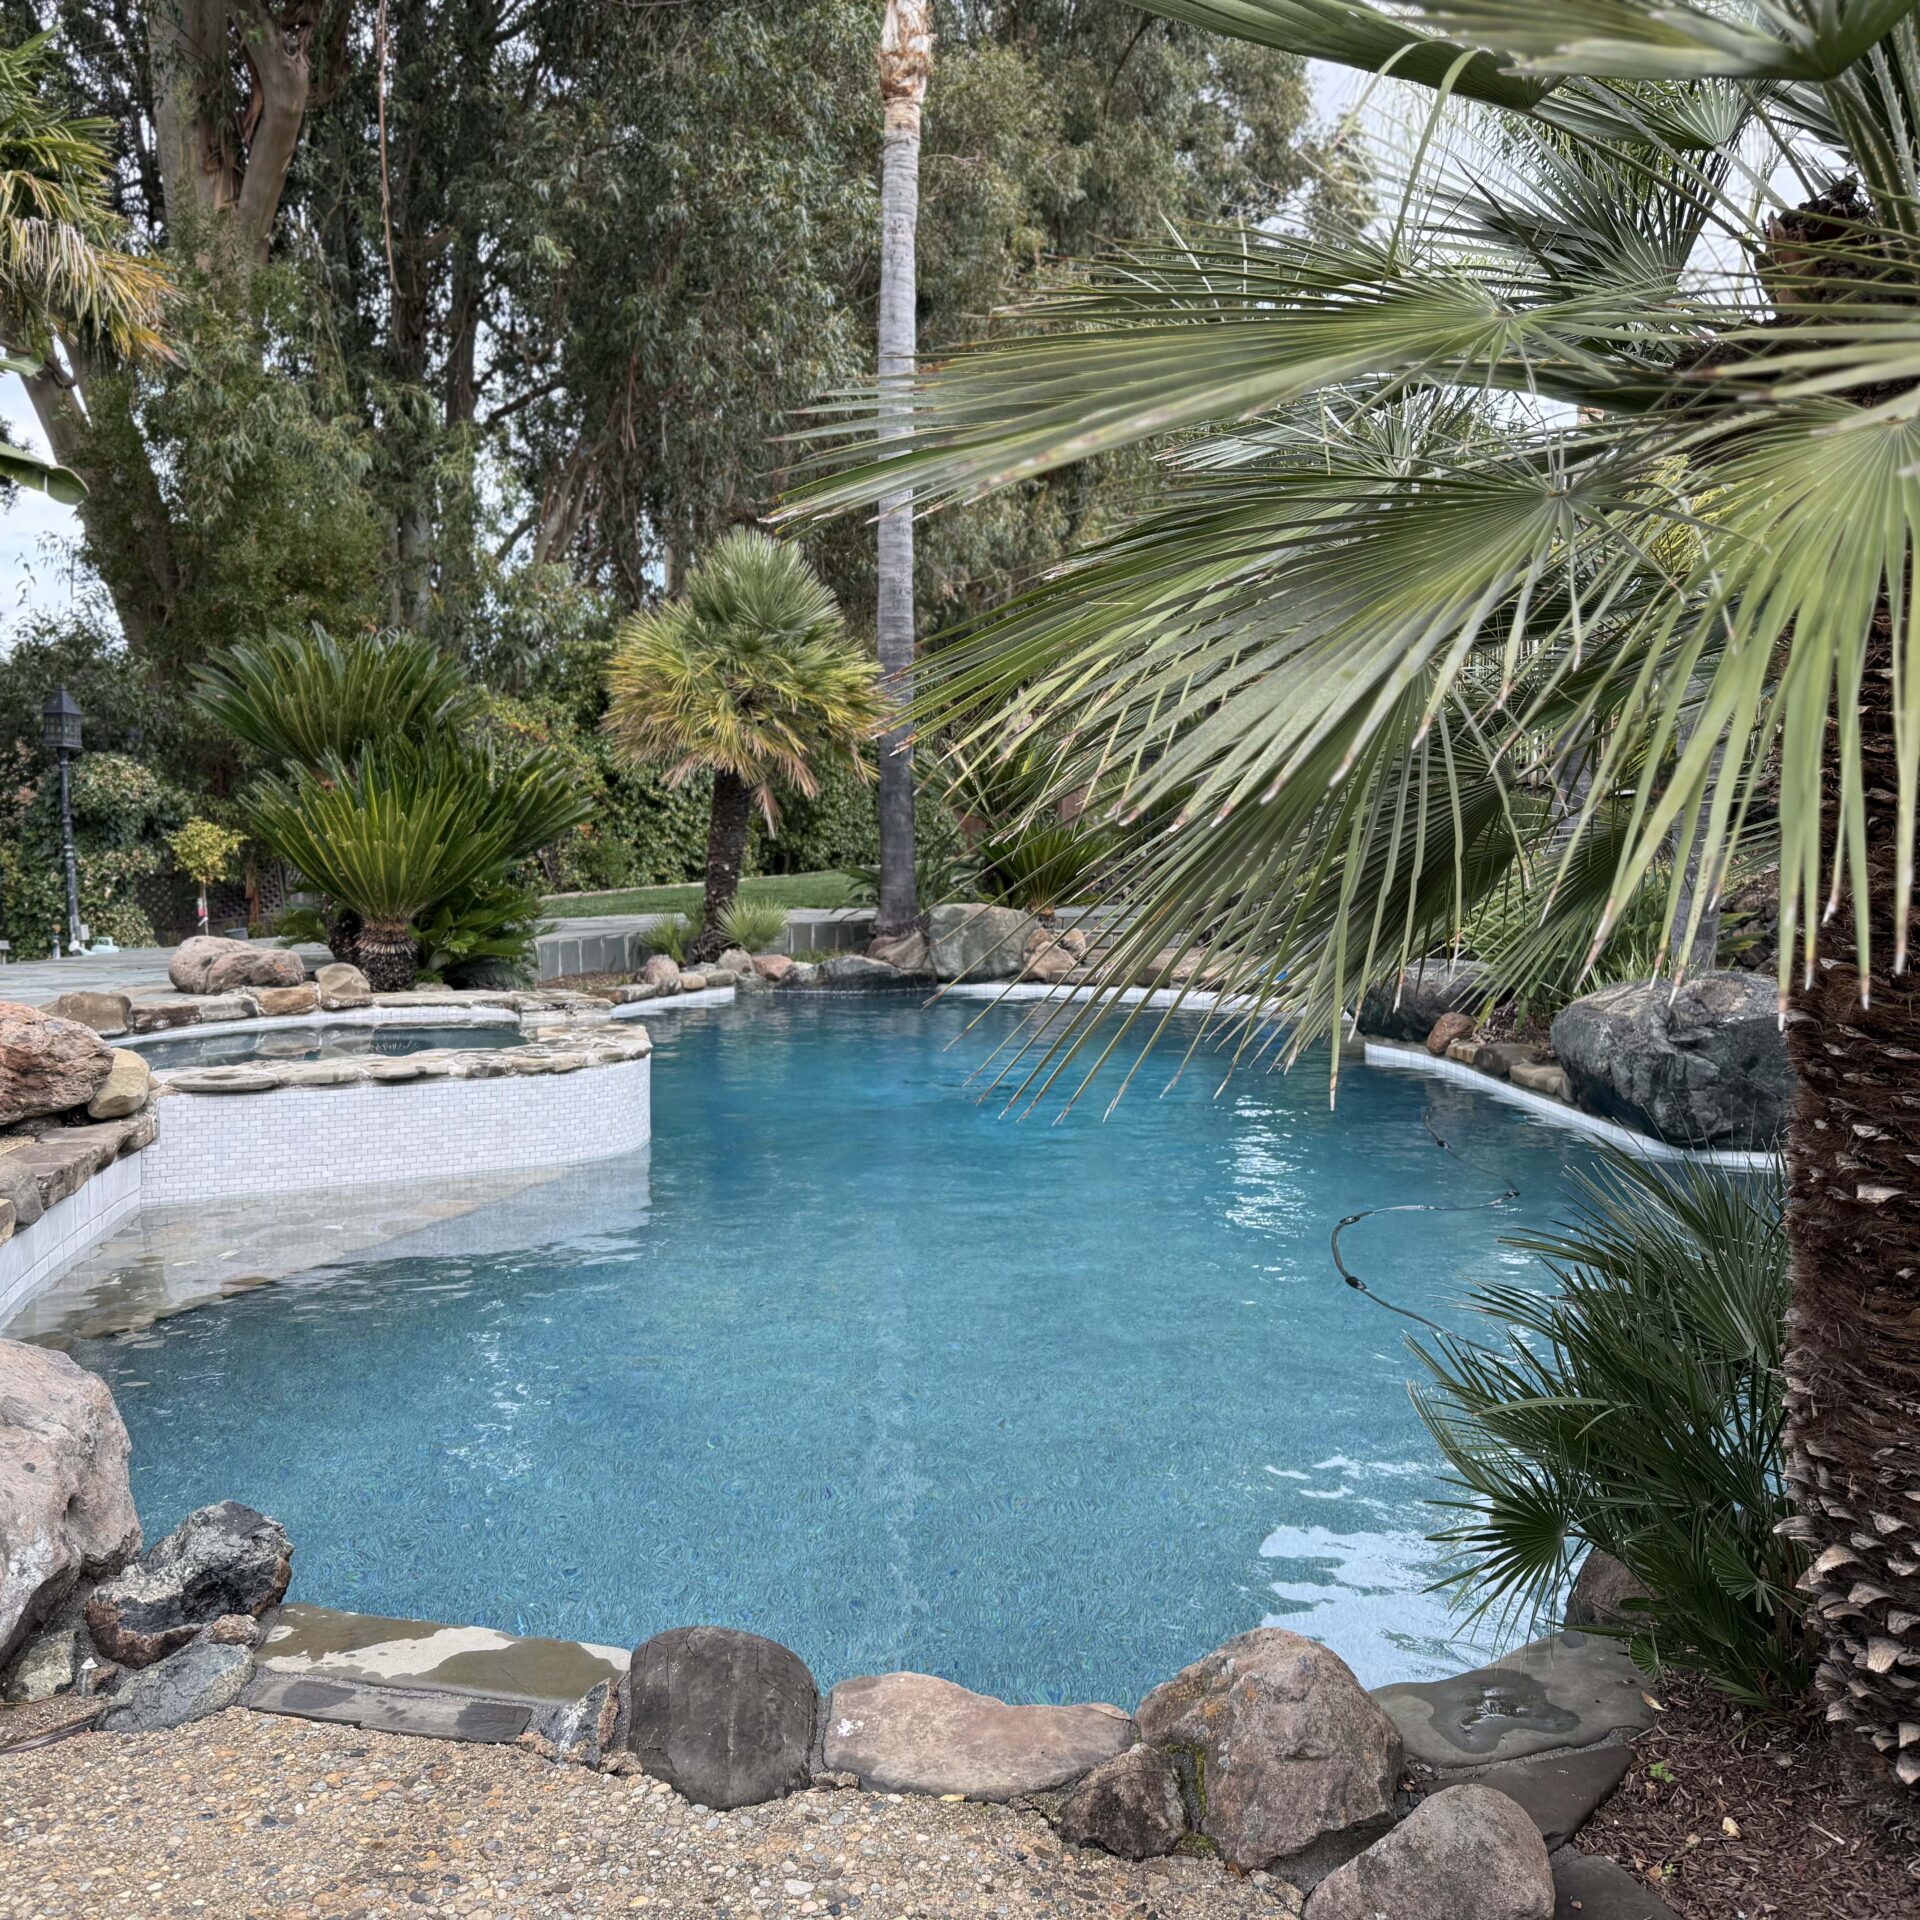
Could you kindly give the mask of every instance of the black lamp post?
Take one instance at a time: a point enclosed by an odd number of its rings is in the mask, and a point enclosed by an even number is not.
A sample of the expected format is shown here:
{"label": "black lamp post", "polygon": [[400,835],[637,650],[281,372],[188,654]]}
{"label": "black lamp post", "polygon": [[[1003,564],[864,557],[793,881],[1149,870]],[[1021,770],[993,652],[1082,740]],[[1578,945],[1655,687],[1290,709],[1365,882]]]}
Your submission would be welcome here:
{"label": "black lamp post", "polygon": [[81,750],[83,718],[81,709],[63,686],[47,699],[43,708],[43,743],[58,763],[61,824],[68,911],[69,950],[78,952],[84,943],[84,931],[80,918],[77,877],[77,861],[73,834],[69,782],[69,759]]}

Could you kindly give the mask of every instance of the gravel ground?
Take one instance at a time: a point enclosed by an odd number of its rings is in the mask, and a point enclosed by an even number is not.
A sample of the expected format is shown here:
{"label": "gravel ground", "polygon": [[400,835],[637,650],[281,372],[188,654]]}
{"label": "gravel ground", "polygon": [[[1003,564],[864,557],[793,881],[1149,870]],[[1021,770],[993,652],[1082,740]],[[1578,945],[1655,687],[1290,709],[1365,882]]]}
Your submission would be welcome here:
{"label": "gravel ground", "polygon": [[31,1731],[17,1710],[0,1710],[0,1915],[7,1920],[146,1920],[452,1915],[488,1920],[564,1920],[606,1915],[731,1916],[859,1915],[861,1920],[943,1920],[947,1916],[1125,1916],[1127,1920],[1276,1920],[1299,1910],[1291,1889],[1265,1876],[1235,1877],[1210,1860],[1179,1859],[1134,1865],[1064,1846],[1033,1811],[828,1789],[723,1816],[694,1809],[662,1783],[554,1765],[522,1749],[411,1739],[234,1710],[161,1735],[81,1734],[41,1748],[3,1750]]}

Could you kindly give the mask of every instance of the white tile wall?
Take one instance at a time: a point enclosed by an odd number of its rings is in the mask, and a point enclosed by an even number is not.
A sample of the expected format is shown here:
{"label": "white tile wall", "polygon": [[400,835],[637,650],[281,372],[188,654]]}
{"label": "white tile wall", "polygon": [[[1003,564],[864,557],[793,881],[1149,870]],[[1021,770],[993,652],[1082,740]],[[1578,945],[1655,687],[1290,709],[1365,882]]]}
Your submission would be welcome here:
{"label": "white tile wall", "polygon": [[469,1079],[442,1078],[220,1095],[172,1094],[160,1103],[158,1141],[143,1154],[146,1199],[155,1204],[189,1203],[216,1196],[414,1181],[456,1180],[474,1170],[557,1165],[606,1157],[643,1147],[650,1139],[650,1060],[643,1059],[568,1073]]}
{"label": "white tile wall", "polygon": [[143,1201],[142,1153],[114,1161],[73,1194],[46,1211],[32,1226],[19,1230],[0,1247],[0,1327],[34,1293],[100,1239]]}

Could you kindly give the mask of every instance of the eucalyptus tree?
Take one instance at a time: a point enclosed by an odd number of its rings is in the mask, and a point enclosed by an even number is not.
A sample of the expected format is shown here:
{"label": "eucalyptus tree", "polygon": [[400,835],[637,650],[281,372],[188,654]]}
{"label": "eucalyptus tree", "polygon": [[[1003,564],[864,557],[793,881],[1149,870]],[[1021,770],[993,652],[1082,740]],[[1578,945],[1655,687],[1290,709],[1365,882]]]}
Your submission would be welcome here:
{"label": "eucalyptus tree", "polygon": [[[881,232],[878,331],[878,369],[883,405],[883,431],[890,439],[905,431],[911,406],[910,385],[917,353],[917,238],[922,110],[932,66],[933,34],[929,0],[886,0],[878,63],[884,113],[880,197]],[[897,492],[883,499],[877,519],[877,646],[888,697],[902,712],[912,700],[915,645],[914,533],[911,492]],[[907,929],[916,919],[914,833],[915,784],[912,735],[902,719],[889,726],[880,741],[879,797],[880,871],[875,933],[889,937]]]}
{"label": "eucalyptus tree", "polygon": [[[1665,861],[1667,923],[1697,873],[1674,964],[1742,848],[1768,841],[1779,866],[1782,1012],[1801,1091],[1788,1142],[1792,1293],[1784,1365],[1805,1616],[1830,1717],[1867,1735],[1909,1784],[1920,1780],[1920,998],[1910,963],[1920,738],[1920,37],[1913,0],[1456,0],[1378,7],[1345,0],[1152,0],[1156,12],[1428,88],[1435,106],[1370,230],[1349,239],[1235,231],[1144,252],[1032,309],[1029,331],[927,369],[910,453],[819,477],[809,503],[821,511],[911,484],[923,508],[974,497],[1121,447],[1163,448],[1160,496],[1099,551],[1075,560],[957,650],[925,709],[977,744],[1042,715],[1056,785],[1127,828],[1109,873],[1136,908],[1116,969],[1197,939],[1258,1008],[1230,1037],[1255,1050],[1264,1014],[1290,1018],[1295,1050],[1351,1010],[1360,985],[1455,935],[1478,899],[1520,871],[1555,914],[1555,889],[1601,877],[1603,941]],[[1119,1043],[1094,1013],[1064,1018],[1026,1083],[1043,1089]],[[1423,408],[1482,395],[1486,440],[1424,435]],[[1566,742],[1600,743],[1580,777],[1567,779]]]}

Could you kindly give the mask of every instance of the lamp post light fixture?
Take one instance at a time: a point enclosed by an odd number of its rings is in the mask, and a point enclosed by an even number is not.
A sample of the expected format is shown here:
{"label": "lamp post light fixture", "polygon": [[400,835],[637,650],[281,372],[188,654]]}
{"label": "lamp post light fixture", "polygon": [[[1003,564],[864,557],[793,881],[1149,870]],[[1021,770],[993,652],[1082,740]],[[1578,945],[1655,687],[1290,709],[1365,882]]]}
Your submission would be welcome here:
{"label": "lamp post light fixture", "polygon": [[85,929],[80,918],[77,876],[77,862],[72,823],[69,774],[69,760],[82,749],[83,713],[67,689],[60,687],[43,705],[43,745],[57,760],[59,775],[59,798],[68,913],[69,951],[79,952],[85,943]]}

